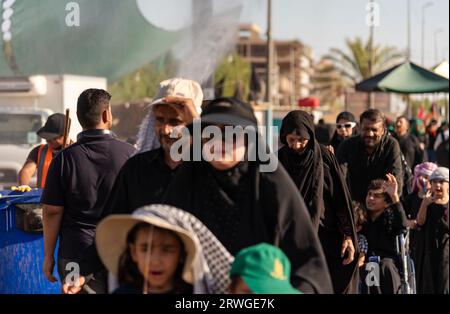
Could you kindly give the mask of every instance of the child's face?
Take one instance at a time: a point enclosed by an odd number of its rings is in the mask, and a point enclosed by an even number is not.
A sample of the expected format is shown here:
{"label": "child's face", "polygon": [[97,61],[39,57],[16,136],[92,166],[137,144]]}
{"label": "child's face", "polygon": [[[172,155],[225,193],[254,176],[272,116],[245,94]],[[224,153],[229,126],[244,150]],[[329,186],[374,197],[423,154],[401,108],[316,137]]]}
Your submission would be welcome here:
{"label": "child's face", "polygon": [[384,196],[384,192],[381,188],[376,190],[369,190],[366,197],[366,208],[370,211],[375,212],[379,212],[384,210],[388,205],[385,200]]}
{"label": "child's face", "polygon": [[449,183],[445,181],[443,181],[433,180],[431,183],[431,187],[432,193],[435,197],[440,199],[445,197],[445,196],[449,194]]}
{"label": "child's face", "polygon": [[231,286],[230,289],[230,293],[233,294],[253,294],[253,293],[243,279],[239,276],[232,280],[234,281]]}
{"label": "child's face", "polygon": [[[181,244],[178,238],[170,232],[158,229],[145,229],[141,229],[137,234],[135,243],[131,245],[131,253],[133,261],[136,263],[140,272],[147,282],[150,292],[163,293],[173,288],[174,278],[177,269],[180,263],[181,253]],[[150,249],[150,242],[151,244],[151,252]]]}

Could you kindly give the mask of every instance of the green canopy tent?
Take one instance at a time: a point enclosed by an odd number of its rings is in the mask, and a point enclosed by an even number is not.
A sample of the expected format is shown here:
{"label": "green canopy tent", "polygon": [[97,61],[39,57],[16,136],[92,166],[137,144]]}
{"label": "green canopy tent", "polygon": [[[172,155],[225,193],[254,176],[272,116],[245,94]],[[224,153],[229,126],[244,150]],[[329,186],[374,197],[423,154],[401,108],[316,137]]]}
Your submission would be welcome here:
{"label": "green canopy tent", "polygon": [[395,66],[383,72],[356,84],[355,88],[357,91],[368,92],[391,92],[405,94],[442,93],[449,93],[449,80],[435,73],[410,62],[406,62]]}

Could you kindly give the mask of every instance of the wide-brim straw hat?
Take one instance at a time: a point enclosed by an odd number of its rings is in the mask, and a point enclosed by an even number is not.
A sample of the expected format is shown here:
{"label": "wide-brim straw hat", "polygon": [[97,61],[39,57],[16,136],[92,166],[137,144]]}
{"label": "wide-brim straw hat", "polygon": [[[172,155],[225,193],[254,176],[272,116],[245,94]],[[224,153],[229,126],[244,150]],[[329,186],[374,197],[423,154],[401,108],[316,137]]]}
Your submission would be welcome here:
{"label": "wide-brim straw hat", "polygon": [[172,224],[144,210],[137,210],[131,215],[111,215],[100,222],[97,227],[96,236],[96,244],[99,255],[103,263],[110,272],[117,276],[119,268],[119,262],[122,255],[127,249],[127,237],[132,228],[139,223],[147,223],[156,227],[169,230],[177,234],[183,242],[186,255],[182,276],[183,280],[188,283],[193,284],[196,279],[194,272],[194,266],[197,261],[200,247],[197,237],[191,233],[178,226]]}

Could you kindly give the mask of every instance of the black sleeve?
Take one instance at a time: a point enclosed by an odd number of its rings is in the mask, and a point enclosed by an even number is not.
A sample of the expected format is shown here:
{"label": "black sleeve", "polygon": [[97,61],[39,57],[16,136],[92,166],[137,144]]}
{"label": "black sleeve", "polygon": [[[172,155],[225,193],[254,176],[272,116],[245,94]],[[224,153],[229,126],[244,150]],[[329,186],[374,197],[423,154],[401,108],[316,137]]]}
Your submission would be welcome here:
{"label": "black sleeve", "polygon": [[[333,292],[331,280],[323,251],[317,235],[314,231],[312,223],[307,209],[302,198],[296,189],[294,183],[288,179],[288,174],[280,166],[277,172],[283,172],[279,177],[287,179],[274,182],[263,182],[261,195],[270,195],[277,198],[278,207],[277,228],[274,243],[283,250],[291,262],[292,268],[292,284],[301,291],[308,293],[315,293],[324,294]],[[274,189],[274,185],[282,186],[282,188]]]}
{"label": "black sleeve", "polygon": [[337,153],[336,151],[336,158],[341,168],[344,178],[347,178],[348,169],[348,165],[347,150],[348,143],[349,142],[345,141],[339,146]]}
{"label": "black sleeve", "polygon": [[40,146],[37,146],[31,150],[26,160],[34,162],[36,165],[38,162],[38,158],[39,150]]}
{"label": "black sleeve", "polygon": [[56,206],[65,206],[65,201],[64,184],[62,181],[62,175],[64,164],[64,152],[60,152],[52,161],[50,165],[46,179],[45,187],[43,191],[41,199],[41,203],[44,204]]}
{"label": "black sleeve", "polygon": [[[351,237],[356,242],[356,234],[354,227],[353,207],[351,201],[351,197],[343,174],[336,158],[333,154],[328,151],[325,147],[321,147],[324,165],[324,181],[330,204],[328,204],[328,208],[334,208],[337,220],[338,220],[338,226],[343,236],[347,236]],[[325,190],[324,192],[324,200],[325,198]]]}
{"label": "black sleeve", "polygon": [[424,158],[424,153],[420,147],[420,142],[418,138],[416,137],[414,137],[415,141],[415,162],[412,168],[412,171],[414,171],[414,167],[419,164],[423,162]]}
{"label": "black sleeve", "polygon": [[389,208],[392,212],[393,217],[392,224],[392,229],[395,234],[398,234],[407,228],[407,218],[401,202],[397,202],[397,203],[391,205]]}

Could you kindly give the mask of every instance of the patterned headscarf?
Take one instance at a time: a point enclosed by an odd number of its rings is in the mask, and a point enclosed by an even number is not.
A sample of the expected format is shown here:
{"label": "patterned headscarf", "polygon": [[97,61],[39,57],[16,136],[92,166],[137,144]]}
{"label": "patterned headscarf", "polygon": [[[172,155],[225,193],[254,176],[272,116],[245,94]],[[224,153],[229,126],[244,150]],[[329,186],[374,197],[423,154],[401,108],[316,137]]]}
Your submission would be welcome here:
{"label": "patterned headscarf", "polygon": [[436,164],[429,162],[425,162],[418,165],[414,168],[413,191],[413,192],[417,192],[419,188],[419,181],[418,183],[419,176],[424,176],[424,175],[428,177],[436,170],[438,166]]}

